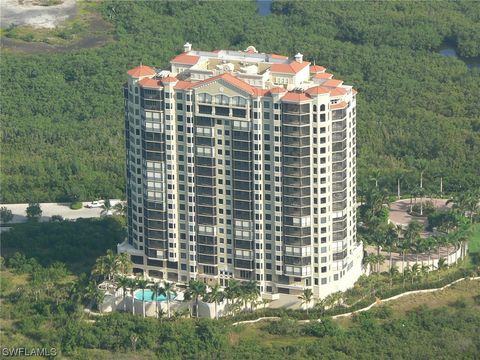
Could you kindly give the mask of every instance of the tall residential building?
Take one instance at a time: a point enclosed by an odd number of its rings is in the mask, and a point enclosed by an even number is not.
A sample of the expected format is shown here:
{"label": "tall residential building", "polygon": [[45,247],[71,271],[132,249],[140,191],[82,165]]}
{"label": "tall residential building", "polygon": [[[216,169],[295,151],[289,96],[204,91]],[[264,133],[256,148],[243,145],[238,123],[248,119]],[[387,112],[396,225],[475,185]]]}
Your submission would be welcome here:
{"label": "tall residential building", "polygon": [[171,60],[169,71],[142,65],[128,71],[128,82],[124,87],[128,212],[128,240],[119,246],[119,251],[130,253],[136,271],[142,271],[150,276],[177,282],[199,279],[211,284],[227,285],[229,279],[256,280],[263,295],[297,294],[310,287],[318,297],[351,287],[360,275],[363,250],[356,233],[356,91],[325,71],[324,67],[308,63],[300,53],[292,59],[282,55],[259,53],[252,45],[244,51],[196,51],[187,42],[182,53]]}

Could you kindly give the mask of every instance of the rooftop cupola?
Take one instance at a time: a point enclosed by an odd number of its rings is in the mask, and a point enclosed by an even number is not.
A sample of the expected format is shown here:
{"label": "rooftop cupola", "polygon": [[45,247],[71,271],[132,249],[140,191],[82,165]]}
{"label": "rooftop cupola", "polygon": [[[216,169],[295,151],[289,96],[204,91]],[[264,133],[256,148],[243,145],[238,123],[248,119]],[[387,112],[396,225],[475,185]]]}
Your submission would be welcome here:
{"label": "rooftop cupola", "polygon": [[191,44],[188,42],[187,41],[184,45],[184,52],[188,52],[192,50],[192,44]]}
{"label": "rooftop cupola", "polygon": [[295,60],[296,61],[299,63],[303,63],[303,55],[300,53],[298,53],[294,56]]}

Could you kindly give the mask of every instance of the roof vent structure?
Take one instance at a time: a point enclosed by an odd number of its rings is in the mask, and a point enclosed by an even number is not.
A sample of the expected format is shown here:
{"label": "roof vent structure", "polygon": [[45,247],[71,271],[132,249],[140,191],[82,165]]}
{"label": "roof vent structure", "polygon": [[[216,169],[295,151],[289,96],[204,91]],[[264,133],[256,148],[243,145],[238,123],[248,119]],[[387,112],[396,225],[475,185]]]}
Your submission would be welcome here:
{"label": "roof vent structure", "polygon": [[294,58],[296,59],[294,60],[300,63],[303,63],[303,55],[301,53],[297,53]]}

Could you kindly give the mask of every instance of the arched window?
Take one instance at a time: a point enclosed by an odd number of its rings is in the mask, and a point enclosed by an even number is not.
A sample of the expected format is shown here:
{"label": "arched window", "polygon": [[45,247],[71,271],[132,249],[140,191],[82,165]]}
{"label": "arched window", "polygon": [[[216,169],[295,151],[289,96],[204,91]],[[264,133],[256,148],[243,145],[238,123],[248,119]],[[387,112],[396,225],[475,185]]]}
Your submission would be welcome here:
{"label": "arched window", "polygon": [[317,105],[313,105],[313,112],[317,112]]}
{"label": "arched window", "polygon": [[233,107],[234,106],[244,107],[246,104],[246,99],[242,97],[238,96],[236,96],[232,98]]}
{"label": "arched window", "polygon": [[212,98],[211,95],[204,93],[199,93],[197,99],[198,97],[198,102],[205,103],[210,103],[212,102]]}
{"label": "arched window", "polygon": [[224,105],[228,105],[229,103],[229,97],[225,95],[216,95],[215,98],[215,103],[217,104]]}
{"label": "arched window", "polygon": [[320,111],[325,111],[325,105],[321,104],[323,105],[320,105]]}

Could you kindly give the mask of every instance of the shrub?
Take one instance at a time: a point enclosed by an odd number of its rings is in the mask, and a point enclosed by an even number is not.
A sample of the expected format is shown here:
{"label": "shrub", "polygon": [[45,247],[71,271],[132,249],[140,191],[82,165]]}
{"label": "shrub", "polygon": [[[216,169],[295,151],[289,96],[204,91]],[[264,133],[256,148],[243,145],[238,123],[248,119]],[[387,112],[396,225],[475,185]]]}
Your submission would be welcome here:
{"label": "shrub", "polygon": [[309,336],[321,337],[328,336],[334,336],[339,333],[339,329],[335,322],[329,318],[325,318],[318,322],[313,322],[309,323],[302,329],[303,334]]}
{"label": "shrub", "polygon": [[376,318],[381,319],[386,319],[391,317],[393,313],[393,311],[391,307],[386,305],[381,305],[383,306],[373,307],[371,311],[373,316]]}
{"label": "shrub", "polygon": [[477,305],[480,305],[480,295],[477,295],[473,297],[474,301]]}
{"label": "shrub", "polygon": [[456,302],[451,303],[451,306],[456,307],[454,308],[461,309],[466,308],[467,305],[466,300],[465,298],[461,297],[454,301]]}
{"label": "shrub", "polygon": [[82,208],[83,206],[82,202],[78,201],[71,203],[70,208],[70,209],[74,210],[78,210]]}
{"label": "shrub", "polygon": [[295,320],[290,318],[286,317],[276,321],[271,321],[262,329],[273,335],[287,336],[291,336],[298,335],[299,331],[298,325],[297,325]]}

